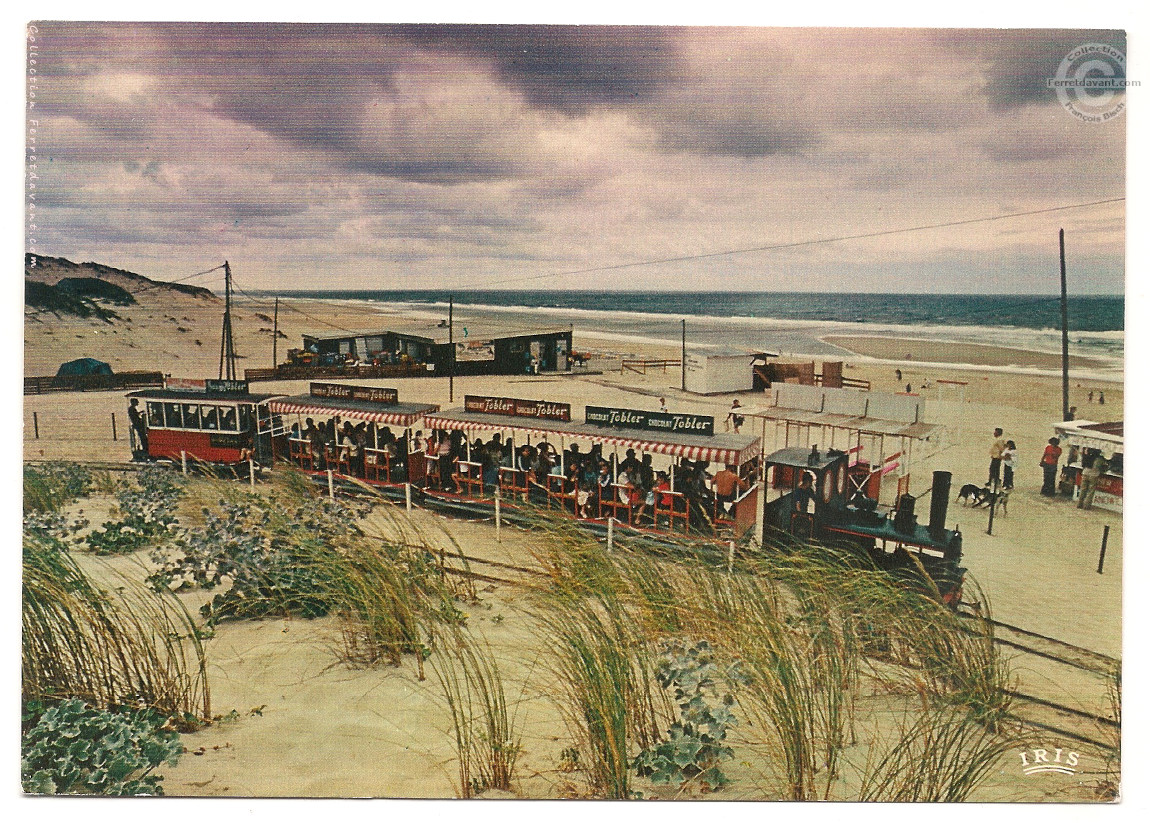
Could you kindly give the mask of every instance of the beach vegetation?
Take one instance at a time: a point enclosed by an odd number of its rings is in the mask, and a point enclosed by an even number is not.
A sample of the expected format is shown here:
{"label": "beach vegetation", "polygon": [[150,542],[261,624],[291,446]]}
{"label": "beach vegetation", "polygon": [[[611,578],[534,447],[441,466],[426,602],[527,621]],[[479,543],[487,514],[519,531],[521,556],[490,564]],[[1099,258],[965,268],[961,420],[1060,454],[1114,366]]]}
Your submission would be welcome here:
{"label": "beach vegetation", "polygon": [[115,796],[163,795],[162,778],[155,770],[164,764],[176,765],[183,750],[177,731],[167,727],[168,719],[150,709],[123,709],[112,711],[92,706],[73,697],[50,705],[30,701],[24,706],[21,748],[21,782],[25,792],[36,794],[91,794]]}
{"label": "beach vegetation", "polygon": [[463,798],[475,797],[490,789],[512,792],[516,764],[522,748],[515,710],[509,710],[504,681],[493,649],[457,627],[441,636],[437,652],[430,659],[451,716],[453,743],[457,755],[459,796]]}
{"label": "beach vegetation", "polygon": [[210,718],[210,701],[204,649],[194,620],[176,597],[155,592],[127,576],[116,576],[113,588],[96,584],[59,542],[34,532],[25,532],[23,539],[22,590],[22,690],[25,701],[51,702],[75,697],[98,709],[137,704],[190,724]]}

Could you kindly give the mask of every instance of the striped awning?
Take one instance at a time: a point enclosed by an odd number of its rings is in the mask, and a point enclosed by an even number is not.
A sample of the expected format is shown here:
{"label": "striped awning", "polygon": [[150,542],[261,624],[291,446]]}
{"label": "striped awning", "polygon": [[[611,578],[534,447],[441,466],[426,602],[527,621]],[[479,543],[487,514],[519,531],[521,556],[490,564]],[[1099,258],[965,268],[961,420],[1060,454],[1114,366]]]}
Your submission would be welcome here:
{"label": "striped awning", "polygon": [[433,404],[397,404],[389,405],[356,400],[319,398],[308,395],[298,395],[271,400],[267,405],[271,413],[330,417],[336,415],[345,418],[405,427],[410,427],[430,412],[438,411],[439,407]]}
{"label": "striped awning", "polygon": [[725,464],[741,465],[761,454],[761,441],[756,435],[717,434],[713,436],[632,431],[574,422],[569,423],[468,412],[460,408],[426,415],[422,424],[431,429],[471,431],[523,431],[528,433],[590,442],[623,449],[632,448],[640,452]]}

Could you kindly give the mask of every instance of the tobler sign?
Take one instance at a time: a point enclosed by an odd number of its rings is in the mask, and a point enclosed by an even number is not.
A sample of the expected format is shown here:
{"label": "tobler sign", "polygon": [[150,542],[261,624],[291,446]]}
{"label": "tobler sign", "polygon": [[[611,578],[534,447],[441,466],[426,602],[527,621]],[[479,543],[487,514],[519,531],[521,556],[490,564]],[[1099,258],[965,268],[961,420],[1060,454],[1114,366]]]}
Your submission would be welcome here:
{"label": "tobler sign", "polygon": [[570,422],[570,404],[496,397],[467,395],[465,399],[465,410],[471,412],[530,418],[566,422]]}
{"label": "tobler sign", "polygon": [[168,377],[165,382],[165,386],[168,390],[193,392],[213,395],[246,394],[249,390],[249,383],[245,380],[206,379],[200,378],[176,378]]}
{"label": "tobler sign", "polygon": [[391,388],[370,387],[333,383],[318,383],[312,382],[310,386],[310,396],[314,397],[344,400],[354,400],[391,405],[398,404],[398,390]]}
{"label": "tobler sign", "polygon": [[591,406],[586,406],[585,419],[588,424],[614,428],[622,428],[673,433],[714,436],[714,417],[688,414],[652,412],[637,410]]}

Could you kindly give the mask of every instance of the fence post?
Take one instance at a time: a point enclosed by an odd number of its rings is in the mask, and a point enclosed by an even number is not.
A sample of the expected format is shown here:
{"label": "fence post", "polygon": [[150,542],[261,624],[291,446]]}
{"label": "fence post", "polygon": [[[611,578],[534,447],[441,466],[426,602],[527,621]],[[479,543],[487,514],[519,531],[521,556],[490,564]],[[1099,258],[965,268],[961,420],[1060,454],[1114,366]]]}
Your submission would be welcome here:
{"label": "fence post", "polygon": [[730,540],[728,548],[728,556],[727,561],[728,573],[731,573],[733,569],[733,563],[735,555],[735,540]]}
{"label": "fence post", "polygon": [[255,488],[255,476],[254,459],[249,458],[249,475],[250,483],[251,487]]}
{"label": "fence post", "polygon": [[405,502],[406,510],[409,514],[412,509],[411,482],[405,482]]}
{"label": "fence post", "polygon": [[1107,545],[1110,526],[1106,525],[1104,529],[1100,551],[1099,559],[1097,569],[1097,574],[1102,574],[1104,561]]}
{"label": "fence post", "polygon": [[329,469],[328,468],[327,473],[329,496],[330,499],[334,500],[334,487],[333,470]]}
{"label": "fence post", "polygon": [[33,413],[34,435],[35,439],[39,440],[38,423],[38,419],[37,412],[34,411]]}
{"label": "fence post", "polygon": [[182,475],[187,476],[187,460],[186,451],[181,450],[181,469]]}
{"label": "fence post", "polygon": [[613,551],[614,525],[614,516],[608,516],[607,543],[607,548],[608,552]]}
{"label": "fence post", "polygon": [[111,412],[111,416],[112,436],[115,443],[118,439],[117,435],[116,416],[115,412]]}
{"label": "fence post", "polygon": [[495,493],[495,499],[494,503],[495,507],[495,517],[496,537],[497,543],[501,543],[501,494],[498,486]]}

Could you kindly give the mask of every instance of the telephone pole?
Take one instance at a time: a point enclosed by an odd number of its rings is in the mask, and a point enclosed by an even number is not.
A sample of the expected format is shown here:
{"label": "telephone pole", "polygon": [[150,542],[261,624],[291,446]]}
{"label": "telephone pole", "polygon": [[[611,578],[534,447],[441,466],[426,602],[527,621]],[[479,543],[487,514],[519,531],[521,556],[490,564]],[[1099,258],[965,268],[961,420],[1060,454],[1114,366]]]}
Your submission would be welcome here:
{"label": "telephone pole", "polygon": [[278,309],[279,299],[277,295],[275,299],[273,322],[273,355],[272,366],[273,370],[277,367],[278,361]]}
{"label": "telephone pole", "polygon": [[455,352],[453,334],[453,294],[449,298],[449,316],[448,320],[449,334],[449,349],[450,355],[449,364],[449,402],[453,402],[453,391],[455,364]]}
{"label": "telephone pole", "polygon": [[231,300],[231,273],[229,264],[226,260],[223,266],[225,273],[225,310],[223,320],[219,373],[219,379],[236,380],[236,373],[234,343],[230,310]]}
{"label": "telephone pole", "polygon": [[682,326],[682,339],[681,362],[681,387],[682,391],[686,392],[686,319],[681,320]]}
{"label": "telephone pole", "polygon": [[1068,326],[1067,285],[1064,237],[1064,230],[1060,228],[1059,235],[1061,286],[1062,355],[1062,384],[1063,418],[1064,422],[1071,420],[1069,395]]}

